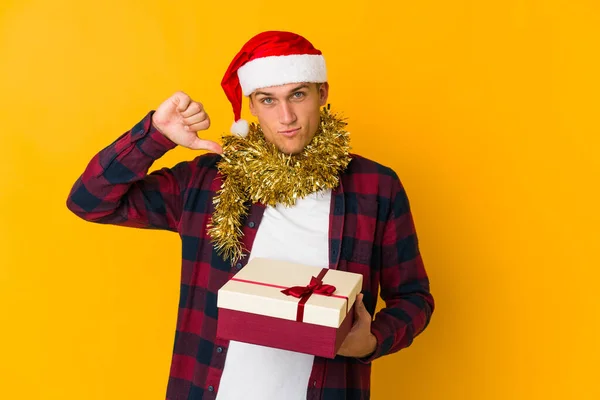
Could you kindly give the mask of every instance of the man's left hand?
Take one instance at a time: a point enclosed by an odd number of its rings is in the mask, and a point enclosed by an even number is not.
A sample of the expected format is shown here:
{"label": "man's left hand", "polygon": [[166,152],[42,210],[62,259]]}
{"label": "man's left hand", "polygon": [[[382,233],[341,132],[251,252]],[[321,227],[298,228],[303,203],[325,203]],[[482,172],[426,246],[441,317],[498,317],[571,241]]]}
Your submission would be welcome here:
{"label": "man's left hand", "polygon": [[338,351],[339,356],[362,358],[370,355],[375,351],[377,344],[377,339],[371,332],[372,317],[366,309],[363,302],[363,294],[358,294],[355,304],[355,320],[351,329],[340,348]]}

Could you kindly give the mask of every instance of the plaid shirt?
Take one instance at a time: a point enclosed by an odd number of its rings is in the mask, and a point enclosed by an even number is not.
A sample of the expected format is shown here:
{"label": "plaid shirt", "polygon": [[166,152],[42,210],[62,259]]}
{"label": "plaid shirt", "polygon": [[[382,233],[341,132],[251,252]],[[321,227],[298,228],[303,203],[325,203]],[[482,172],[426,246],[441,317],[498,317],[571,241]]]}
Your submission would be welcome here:
{"label": "plaid shirt", "polygon": [[[205,154],[188,161],[147,174],[152,163],[176,145],[154,128],[151,121],[152,110],[141,121],[94,157],[72,188],[67,201],[68,209],[86,221],[140,228],[171,230],[179,234],[182,241],[182,263],[179,307],[170,374],[166,396],[168,400],[216,399],[229,342],[216,338],[217,310],[217,291],[246,264],[248,256],[234,266],[217,255],[205,230],[213,210],[212,198],[220,188],[222,179],[216,168],[220,155]],[[367,310],[373,315],[380,294],[386,306],[376,314],[372,326],[372,333],[377,337],[377,348],[371,356],[361,359],[337,356],[333,361],[316,356],[307,389],[307,399],[339,400],[369,399],[371,366],[373,360],[409,346],[429,323],[434,307],[434,302],[429,290],[429,282],[422,260],[407,197],[399,179],[393,170],[354,154],[332,195],[329,230],[329,268],[362,273],[364,301]],[[266,206],[254,203],[244,223],[244,243],[247,249],[251,249]]]}

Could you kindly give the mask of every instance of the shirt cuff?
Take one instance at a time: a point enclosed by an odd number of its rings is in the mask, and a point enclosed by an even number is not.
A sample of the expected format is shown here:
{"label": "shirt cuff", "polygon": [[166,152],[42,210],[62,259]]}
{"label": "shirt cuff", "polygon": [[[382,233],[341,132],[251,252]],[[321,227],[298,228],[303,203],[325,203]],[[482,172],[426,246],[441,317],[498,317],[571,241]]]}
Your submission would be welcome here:
{"label": "shirt cuff", "polygon": [[152,116],[155,111],[151,111],[131,130],[131,141],[135,143],[142,152],[146,154],[151,158],[158,159],[168,151],[176,147],[177,145],[158,130],[152,123]]}

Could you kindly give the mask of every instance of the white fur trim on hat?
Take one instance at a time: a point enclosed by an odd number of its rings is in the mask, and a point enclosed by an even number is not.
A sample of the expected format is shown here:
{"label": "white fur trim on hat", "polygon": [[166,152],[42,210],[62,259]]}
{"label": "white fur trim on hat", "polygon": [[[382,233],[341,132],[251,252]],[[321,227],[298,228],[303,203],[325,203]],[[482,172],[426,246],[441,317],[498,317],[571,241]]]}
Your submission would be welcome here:
{"label": "white fur trim on hat", "polygon": [[247,121],[243,119],[240,119],[232,124],[231,129],[230,128],[231,133],[235,134],[241,137],[245,137],[248,135],[249,131],[249,125]]}
{"label": "white fur trim on hat", "polygon": [[293,83],[308,82],[327,82],[327,74],[325,62],[323,55],[312,55],[303,54],[299,55],[273,56],[255,59],[248,62],[238,69],[237,73],[244,96],[248,96],[257,89]]}

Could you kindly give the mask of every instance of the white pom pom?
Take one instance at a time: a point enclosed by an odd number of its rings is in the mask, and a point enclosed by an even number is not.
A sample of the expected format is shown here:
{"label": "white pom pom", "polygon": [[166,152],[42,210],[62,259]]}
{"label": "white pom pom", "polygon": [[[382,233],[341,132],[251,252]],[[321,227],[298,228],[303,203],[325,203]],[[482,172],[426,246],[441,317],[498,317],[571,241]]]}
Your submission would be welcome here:
{"label": "white pom pom", "polygon": [[247,121],[243,119],[238,120],[238,121],[233,123],[231,127],[231,133],[232,133],[239,136],[243,138],[247,136],[249,132],[249,125]]}

